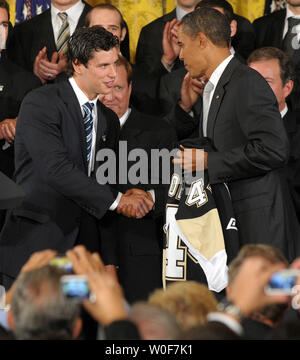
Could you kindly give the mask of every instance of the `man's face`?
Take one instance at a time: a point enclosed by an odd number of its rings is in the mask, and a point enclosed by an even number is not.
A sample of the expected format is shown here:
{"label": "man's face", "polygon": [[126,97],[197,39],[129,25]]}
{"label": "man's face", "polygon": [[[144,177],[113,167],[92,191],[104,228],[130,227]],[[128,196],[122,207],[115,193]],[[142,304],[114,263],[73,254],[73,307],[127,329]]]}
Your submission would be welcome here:
{"label": "man's face", "polygon": [[196,5],[199,1],[200,0],[177,0],[177,2],[178,6],[184,9],[188,9],[193,10]]}
{"label": "man's face", "polygon": [[285,104],[285,100],[291,91],[290,84],[288,83],[283,86],[282,80],[280,76],[280,67],[278,59],[272,59],[270,60],[262,60],[249,64],[249,66],[259,72],[265,79],[268,82],[274,93],[278,102],[280,111],[284,109]]}
{"label": "man's face", "polygon": [[88,97],[91,100],[101,93],[102,94],[106,94],[110,92],[113,86],[116,75],[116,64],[118,60],[118,48],[114,47],[108,51],[101,50],[99,51],[95,51],[93,57],[89,61],[86,66],[79,63],[73,62],[74,72],[74,77],[78,85],[81,89]]}
{"label": "man's face", "polygon": [[0,8],[0,51],[5,48],[6,41],[8,34],[8,29],[9,25],[8,14],[5,8]]}
{"label": "man's face", "polygon": [[124,38],[126,34],[126,30],[125,28],[121,29],[121,18],[118,12],[113,10],[107,9],[99,9],[95,8],[90,14],[90,22],[89,26],[99,25],[103,27],[114,35],[117,36],[120,42],[123,41]]}
{"label": "man's face", "polygon": [[80,0],[51,0],[51,4],[56,8],[63,11],[64,10],[66,10],[70,8],[78,2]]}
{"label": "man's face", "polygon": [[105,105],[116,113],[119,118],[121,118],[129,107],[129,104],[131,92],[131,83],[129,86],[127,79],[127,73],[125,67],[121,65],[117,66],[117,71],[116,78],[114,84],[110,93],[104,96],[101,100],[103,103]]}
{"label": "man's face", "polygon": [[207,64],[205,59],[203,55],[203,50],[201,47],[201,43],[198,35],[194,38],[184,32],[181,25],[178,32],[178,44],[180,48],[179,58],[184,62],[185,67],[190,74],[192,78],[200,77],[206,74]]}

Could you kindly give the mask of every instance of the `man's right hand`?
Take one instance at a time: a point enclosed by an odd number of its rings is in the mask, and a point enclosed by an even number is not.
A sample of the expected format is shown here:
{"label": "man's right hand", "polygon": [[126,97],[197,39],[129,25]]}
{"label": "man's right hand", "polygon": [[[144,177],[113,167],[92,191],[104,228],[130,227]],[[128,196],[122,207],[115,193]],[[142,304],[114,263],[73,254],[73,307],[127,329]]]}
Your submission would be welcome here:
{"label": "man's right hand", "polygon": [[143,218],[147,213],[151,211],[155,203],[152,201],[147,193],[141,190],[135,189],[138,191],[129,191],[122,195],[121,199],[117,208],[117,213],[122,214],[128,217],[134,217],[138,219]]}
{"label": "man's right hand", "polygon": [[164,29],[162,43],[163,51],[163,55],[161,59],[162,64],[169,70],[171,68],[179,54],[180,50],[180,49],[177,43],[177,31],[179,22],[177,19],[173,19],[171,22],[167,22]]}
{"label": "man's right hand", "polygon": [[207,79],[202,77],[198,78],[192,79],[189,73],[187,73],[182,83],[181,90],[181,99],[179,102],[179,104],[184,111],[189,112],[193,109],[192,108],[198,99],[198,97],[203,95],[203,91],[207,81]]}

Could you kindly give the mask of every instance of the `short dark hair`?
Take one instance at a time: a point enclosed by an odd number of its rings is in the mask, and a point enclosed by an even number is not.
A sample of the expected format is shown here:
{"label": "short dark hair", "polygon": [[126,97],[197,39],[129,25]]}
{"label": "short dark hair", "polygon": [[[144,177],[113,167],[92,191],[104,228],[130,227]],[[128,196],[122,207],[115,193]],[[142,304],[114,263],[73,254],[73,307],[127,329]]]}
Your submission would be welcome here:
{"label": "short dark hair", "polygon": [[277,59],[279,63],[280,71],[280,75],[283,86],[290,80],[295,80],[295,67],[292,58],[287,54],[281,50],[275,47],[264,47],[255,50],[251,53],[247,60],[247,64],[249,65],[252,63],[264,60],[270,60]]}
{"label": "short dark hair", "polygon": [[88,27],[89,27],[90,23],[90,19],[92,11],[96,9],[105,9],[115,11],[119,14],[121,20],[120,25],[122,30],[125,26],[126,27],[124,19],[122,14],[119,9],[114,6],[110,4],[98,4],[96,5],[90,9],[85,18],[85,26]]}
{"label": "short dark hair", "polygon": [[4,0],[0,0],[0,8],[2,8],[6,10],[8,14],[8,20],[10,20],[10,13],[9,4]]}
{"label": "short dark hair", "polygon": [[227,1],[225,0],[202,0],[196,5],[195,10],[200,8],[205,7],[213,8],[218,7],[224,10],[224,15],[230,23],[234,18],[234,13],[232,5]]}
{"label": "short dark hair", "polygon": [[100,26],[96,25],[88,28],[83,27],[76,30],[70,38],[68,42],[68,64],[67,75],[72,76],[74,72],[72,63],[76,60],[85,66],[87,66],[88,61],[93,58],[94,52],[101,51],[99,50],[107,51],[119,45],[119,41],[117,37]]}
{"label": "short dark hair", "polygon": [[132,82],[133,76],[132,66],[131,65],[124,56],[120,55],[119,56],[119,60],[118,58],[117,66],[123,66],[125,68],[127,75],[127,80],[129,86]]}
{"label": "short dark hair", "polygon": [[215,9],[206,7],[203,7],[189,13],[183,17],[181,24],[183,31],[192,37],[196,37],[198,33],[202,32],[208,37],[213,44],[219,47],[229,47],[231,33],[230,24],[224,15]]}

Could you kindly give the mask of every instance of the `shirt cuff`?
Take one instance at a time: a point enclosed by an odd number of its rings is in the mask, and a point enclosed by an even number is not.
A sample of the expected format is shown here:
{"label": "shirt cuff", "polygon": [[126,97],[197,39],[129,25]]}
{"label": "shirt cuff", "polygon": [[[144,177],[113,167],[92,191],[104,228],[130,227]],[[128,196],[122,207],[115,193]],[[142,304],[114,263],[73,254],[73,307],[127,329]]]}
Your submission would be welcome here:
{"label": "shirt cuff", "polygon": [[151,194],[154,204],[155,202],[155,192],[153,189],[146,191]]}
{"label": "shirt cuff", "polygon": [[117,197],[116,199],[110,207],[109,210],[112,211],[116,210],[116,209],[118,206],[120,201],[123,194],[120,192],[119,192]]}

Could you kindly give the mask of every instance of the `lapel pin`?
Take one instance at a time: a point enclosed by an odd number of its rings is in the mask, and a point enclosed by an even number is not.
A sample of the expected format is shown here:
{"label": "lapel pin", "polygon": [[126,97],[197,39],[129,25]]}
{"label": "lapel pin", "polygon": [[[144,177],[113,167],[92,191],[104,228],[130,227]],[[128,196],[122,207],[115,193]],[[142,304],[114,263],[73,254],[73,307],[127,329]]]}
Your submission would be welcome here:
{"label": "lapel pin", "polygon": [[102,137],[102,141],[105,142],[106,142],[106,135],[103,135]]}
{"label": "lapel pin", "polygon": [[217,94],[216,99],[219,99],[221,97],[218,95]]}
{"label": "lapel pin", "polygon": [[3,91],[4,87],[4,85],[0,85],[0,91]]}

